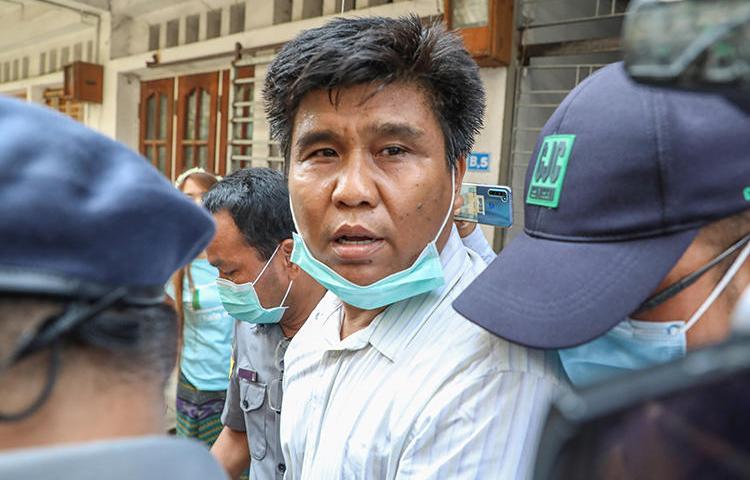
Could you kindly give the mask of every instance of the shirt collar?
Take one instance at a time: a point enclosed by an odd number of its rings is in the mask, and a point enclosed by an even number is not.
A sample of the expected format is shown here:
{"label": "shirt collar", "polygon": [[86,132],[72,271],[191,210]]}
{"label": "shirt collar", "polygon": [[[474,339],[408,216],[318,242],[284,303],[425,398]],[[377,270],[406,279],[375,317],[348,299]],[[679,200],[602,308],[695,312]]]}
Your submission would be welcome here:
{"label": "shirt collar", "polygon": [[389,359],[395,361],[399,352],[405,348],[424,325],[433,310],[455,285],[469,265],[469,257],[454,225],[448,240],[440,253],[440,258],[443,269],[445,281],[443,286],[430,292],[407,299],[389,306],[375,318],[369,327],[373,329],[369,338],[370,344]]}

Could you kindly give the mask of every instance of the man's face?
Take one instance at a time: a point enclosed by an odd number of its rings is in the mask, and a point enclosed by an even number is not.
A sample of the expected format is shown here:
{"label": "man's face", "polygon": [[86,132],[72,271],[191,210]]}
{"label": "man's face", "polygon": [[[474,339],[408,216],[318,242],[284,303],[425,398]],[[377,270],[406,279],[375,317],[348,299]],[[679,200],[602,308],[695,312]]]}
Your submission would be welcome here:
{"label": "man's face", "polygon": [[[359,285],[367,285],[410,266],[429,242],[434,239],[447,214],[453,210],[451,202],[451,172],[447,164],[442,131],[423,91],[413,85],[393,84],[372,95],[376,87],[362,85],[341,90],[338,107],[333,105],[327,91],[314,91],[305,96],[299,106],[293,124],[289,181],[290,194],[300,230],[312,254],[347,279]],[[456,189],[460,187],[466,163],[460,161],[456,175]],[[450,231],[450,223],[437,242],[441,249]]]}
{"label": "man's face", "polygon": [[[233,282],[237,284],[241,284],[255,281],[268,260],[263,259],[256,249],[248,245],[229,212],[222,210],[213,215],[217,227],[215,237],[206,249],[208,261],[219,270],[219,277]],[[263,275],[254,286],[262,305],[267,308],[278,306],[286,291],[289,281],[283,281],[284,270],[280,260],[282,255],[276,254]]]}
{"label": "man's face", "polygon": [[[731,314],[740,292],[747,286],[750,279],[750,263],[746,262],[725,290],[713,303],[687,333],[687,342],[690,349],[722,341],[730,334],[731,328],[730,322]],[[660,305],[637,316],[638,319],[658,322],[677,321],[687,321],[706,300],[719,282],[725,270],[737,256],[736,254],[729,258],[725,259],[721,266],[716,266],[684,290]],[[662,281],[655,291],[659,292],[703,267],[721,252],[699,235],[688,248],[672,269]]]}

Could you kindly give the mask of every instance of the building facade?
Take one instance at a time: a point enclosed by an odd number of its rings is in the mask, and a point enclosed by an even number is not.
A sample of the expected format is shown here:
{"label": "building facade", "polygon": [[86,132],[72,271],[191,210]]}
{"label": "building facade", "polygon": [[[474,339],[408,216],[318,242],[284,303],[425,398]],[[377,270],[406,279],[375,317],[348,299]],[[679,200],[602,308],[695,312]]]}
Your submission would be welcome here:
{"label": "building facade", "polygon": [[[515,194],[515,225],[509,232],[483,227],[497,249],[523,225],[523,175],[538,130],[566,92],[600,65],[619,59],[618,33],[627,0],[488,0],[0,0],[0,94],[12,95],[55,108],[141,152],[157,168],[172,180],[183,170],[197,165],[222,175],[245,166],[284,166],[278,146],[270,140],[261,100],[261,88],[266,69],[279,47],[303,30],[321,25],[336,15],[354,16],[373,15],[398,16],[415,13],[423,18],[445,18],[465,34],[466,45],[474,46],[485,37],[505,51],[505,62],[479,60],[488,100],[485,126],[478,139],[466,182],[513,185]],[[64,67],[78,61],[102,65],[103,87],[101,103],[71,100],[64,92]]]}

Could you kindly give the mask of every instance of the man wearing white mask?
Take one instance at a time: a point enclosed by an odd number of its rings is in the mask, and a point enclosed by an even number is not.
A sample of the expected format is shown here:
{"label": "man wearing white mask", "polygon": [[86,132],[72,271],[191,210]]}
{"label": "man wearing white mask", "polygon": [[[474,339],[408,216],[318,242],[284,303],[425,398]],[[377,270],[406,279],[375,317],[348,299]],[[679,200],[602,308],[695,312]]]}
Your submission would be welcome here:
{"label": "man wearing white mask", "polygon": [[204,205],[212,214],[217,226],[217,233],[207,250],[208,261],[220,271],[217,283],[219,296],[227,312],[236,319],[230,380],[222,418],[223,429],[211,451],[232,477],[236,478],[250,466],[250,478],[283,478],[285,467],[278,440],[279,418],[282,400],[283,356],[289,342],[325,293],[322,287],[290,261],[294,228],[289,208],[287,188],[282,174],[269,169],[253,168],[234,172],[216,185],[204,197]]}
{"label": "man wearing white mask", "polygon": [[266,77],[265,94],[272,132],[288,160],[290,196],[297,229],[291,261],[330,290],[295,337],[286,353],[281,438],[289,479],[523,478],[527,473],[545,406],[558,389],[556,358],[498,339],[464,320],[451,309],[451,300],[486,266],[479,256],[465,248],[450,220],[466,166],[465,161],[483,117],[484,94],[477,67],[457,37],[437,25],[423,25],[417,17],[337,19],[320,28],[304,32],[281,50]]}
{"label": "man wearing white mask", "polygon": [[626,371],[644,368],[682,357],[688,350],[724,340],[731,334],[730,314],[741,293],[750,283],[750,114],[721,96],[649,88],[632,82],[619,62],[601,69],[573,90],[551,117],[542,132],[527,173],[525,229],[453,304],[459,313],[501,337],[536,348],[557,348],[566,373],[575,386],[586,386]]}

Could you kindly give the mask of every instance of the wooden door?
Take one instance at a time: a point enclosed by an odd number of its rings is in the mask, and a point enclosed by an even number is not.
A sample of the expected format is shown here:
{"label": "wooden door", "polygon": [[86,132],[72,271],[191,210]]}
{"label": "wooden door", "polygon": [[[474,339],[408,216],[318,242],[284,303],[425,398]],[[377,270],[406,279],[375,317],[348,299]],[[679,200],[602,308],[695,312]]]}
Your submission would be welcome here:
{"label": "wooden door", "polygon": [[178,81],[176,143],[176,164],[178,173],[194,167],[201,167],[208,171],[215,171],[215,158],[216,148],[219,72],[207,73],[180,77]]}
{"label": "wooden door", "polygon": [[155,80],[141,83],[140,122],[140,137],[139,148],[141,153],[158,169],[168,178],[173,178],[172,165],[172,130],[174,78]]}

